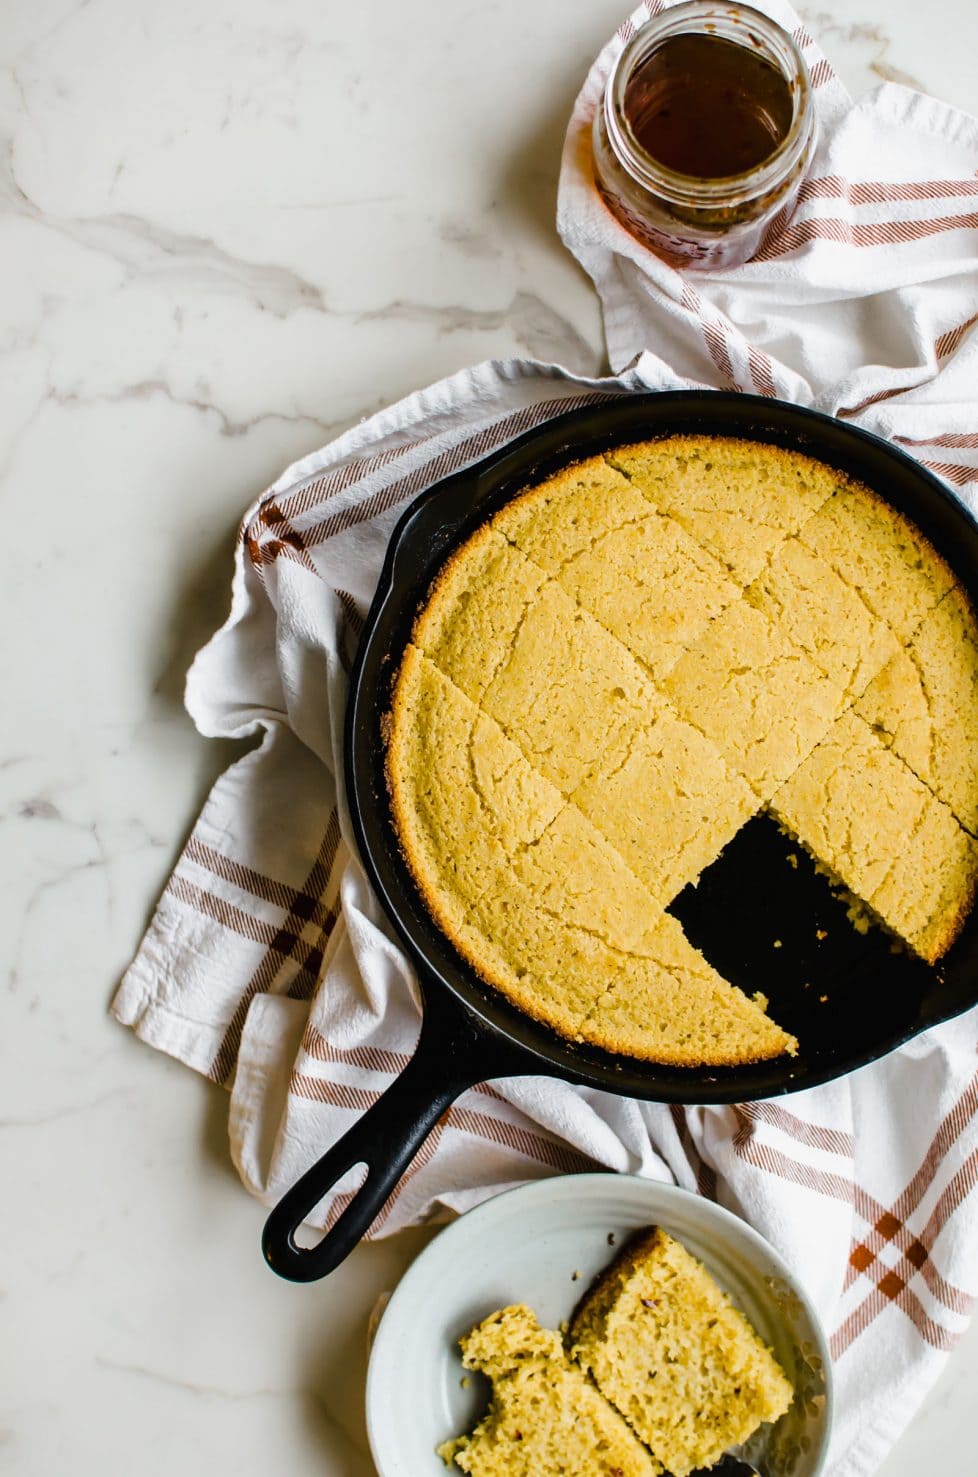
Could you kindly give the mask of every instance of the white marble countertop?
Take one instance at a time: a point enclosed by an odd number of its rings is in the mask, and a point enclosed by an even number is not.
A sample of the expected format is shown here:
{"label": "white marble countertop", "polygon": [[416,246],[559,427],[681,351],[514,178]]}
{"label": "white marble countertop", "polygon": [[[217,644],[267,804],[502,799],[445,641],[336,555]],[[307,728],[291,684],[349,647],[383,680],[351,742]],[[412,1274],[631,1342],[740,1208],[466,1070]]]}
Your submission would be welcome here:
{"label": "white marble countertop", "polygon": [[[6,0],[0,37],[2,245],[0,471],[6,538],[0,780],[3,1029],[0,1074],[5,1256],[0,1279],[0,1470],[26,1477],[237,1473],[370,1477],[362,1413],[366,1316],[430,1232],[363,1247],[327,1282],[303,1289],[275,1281],[257,1254],[263,1211],[239,1186],[226,1154],[226,1096],[133,1040],[106,1017],[106,1005],[185,833],[228,752],[197,737],[180,705],[183,670],[225,611],[233,532],[243,507],[283,466],[364,414],[435,378],[491,355],[528,353],[594,371],[603,362],[596,299],[553,233],[556,171],[564,122],[589,60],[624,15],[623,0],[454,0],[339,5],[335,0],[218,0],[210,5],[124,0]],[[887,0],[826,0],[804,14],[855,92],[892,77],[977,109],[978,8],[964,0]],[[973,1473],[972,1395],[978,1375],[978,1328],[952,1356],[942,1380],[885,1466],[884,1477]]]}

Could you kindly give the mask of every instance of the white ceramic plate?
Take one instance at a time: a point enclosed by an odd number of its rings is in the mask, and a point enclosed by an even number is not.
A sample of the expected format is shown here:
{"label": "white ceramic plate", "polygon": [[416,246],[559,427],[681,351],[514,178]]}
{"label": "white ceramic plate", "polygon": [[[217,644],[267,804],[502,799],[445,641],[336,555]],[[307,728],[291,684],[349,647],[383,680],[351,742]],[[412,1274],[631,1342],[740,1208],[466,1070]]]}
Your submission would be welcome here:
{"label": "white ceramic plate", "polygon": [[435,1447],[472,1427],[487,1407],[488,1385],[480,1376],[465,1377],[456,1341],[493,1310],[521,1301],[532,1307],[543,1325],[555,1328],[568,1317],[592,1278],[616,1255],[608,1236],[620,1247],[631,1231],[658,1223],[700,1259],[740,1307],[779,1360],[798,1392],[792,1408],[773,1426],[762,1428],[744,1452],[769,1477],[814,1477],[822,1471],[830,1423],[831,1396],[829,1355],[815,1314],[804,1293],[772,1248],[744,1222],[710,1202],[675,1187],[620,1174],[585,1174],[543,1180],[497,1196],[454,1222],[425,1249],[401,1280],[380,1321],[372,1351],[367,1379],[367,1424],[373,1459],[382,1477],[448,1477]]}

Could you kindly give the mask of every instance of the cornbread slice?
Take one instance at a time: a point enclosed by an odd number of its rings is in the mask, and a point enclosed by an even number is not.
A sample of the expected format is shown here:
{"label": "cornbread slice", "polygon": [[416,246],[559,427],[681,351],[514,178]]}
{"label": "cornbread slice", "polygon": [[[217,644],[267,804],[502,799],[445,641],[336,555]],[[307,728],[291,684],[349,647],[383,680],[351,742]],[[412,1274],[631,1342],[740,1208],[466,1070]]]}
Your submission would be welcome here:
{"label": "cornbread slice", "polygon": [[493,1385],[490,1410],[471,1435],[447,1442],[438,1450],[443,1459],[475,1477],[605,1477],[659,1477],[661,1467],[583,1373],[568,1359],[558,1334],[540,1328],[530,1308],[516,1304],[492,1315],[461,1340],[464,1367],[487,1374]]}
{"label": "cornbread slice", "polygon": [[764,613],[849,697],[858,697],[885,664],[900,648],[887,622],[872,613],[854,588],[845,582],[825,561],[816,557],[799,538],[791,537],[779,545],[766,567],[746,592],[746,600]]}
{"label": "cornbread slice", "polygon": [[918,530],[873,492],[855,483],[837,492],[800,530],[799,539],[856,591],[873,614],[888,623],[903,645],[910,642],[927,612],[935,607],[955,581],[952,572]]}
{"label": "cornbread slice", "polygon": [[[546,576],[489,527],[482,527],[445,563],[414,625],[413,642],[474,701],[479,702],[494,675],[510,651],[519,624],[544,585]],[[499,598],[485,599],[487,591]]]}
{"label": "cornbread slice", "polygon": [[910,645],[899,651],[872,682],[855,708],[938,798],[950,806],[961,825],[973,835],[978,834],[978,774],[974,760],[978,752],[978,621],[963,592],[953,588],[925,619]]}
{"label": "cornbread slice", "polygon": [[513,856],[539,839],[564,807],[566,801],[551,784],[527,765],[518,747],[413,645],[407,647],[396,683],[387,754],[387,774],[396,829],[431,911],[443,928],[451,932],[465,919],[472,902],[510,877]]}
{"label": "cornbread slice", "polygon": [[660,910],[604,840],[525,759],[492,721],[415,648],[409,648],[397,681],[386,768],[395,822],[408,865],[436,922],[480,974],[531,1015],[572,1037],[619,970],[621,957],[657,922]]}
{"label": "cornbread slice", "polygon": [[574,465],[502,509],[491,525],[558,581],[561,587],[637,656],[655,678],[663,677],[718,613],[741,594],[718,558],[692,539],[674,519],[651,508],[647,499],[601,457]]}
{"label": "cornbread slice", "polygon": [[608,463],[628,477],[657,509],[674,517],[690,535],[720,558],[742,588],[756,578],[776,544],[799,529],[846,480],[842,474],[797,452],[735,438],[700,436],[681,436],[619,448],[607,454]]}
{"label": "cornbread slice", "polygon": [[951,944],[971,903],[978,874],[978,848],[950,812],[855,711],[846,713],[771,801],[771,812],[835,877],[924,959],[933,963]]}
{"label": "cornbread slice", "polygon": [[636,876],[663,905],[667,905],[687,883],[693,882],[759,807],[757,797],[710,740],[664,705],[648,724],[625,728],[599,768],[592,771],[573,793],[572,800],[614,844]]}
{"label": "cornbread slice", "polygon": [[683,1246],[657,1227],[635,1237],[584,1298],[573,1316],[569,1332],[571,1354],[591,1374],[600,1390],[673,1477],[686,1477],[693,1469],[712,1466],[727,1449],[746,1440],[762,1423],[777,1420],[792,1405],[793,1388],[772,1354],[703,1267]]}
{"label": "cornbread slice", "polygon": [[[632,655],[590,615],[579,607],[555,582],[547,583],[524,615],[507,656],[483,696],[481,705],[517,742],[532,765],[568,795],[592,770],[625,727],[646,718],[661,706],[661,700]],[[506,591],[493,593],[493,600],[504,603]]]}
{"label": "cornbread slice", "polygon": [[712,1065],[726,1065],[770,1059],[782,1054],[796,1055],[798,1042],[767,1016],[764,996],[751,999],[721,977],[686,938],[678,921],[666,912],[652,936],[643,943],[644,957],[623,959],[613,982],[580,1027],[581,1038],[615,1052],[679,1066],[693,1060]]}
{"label": "cornbread slice", "polygon": [[742,600],[726,610],[710,626],[699,643],[683,656],[663,685],[681,715],[704,732],[725,755],[731,768],[743,777],[761,800],[767,800],[808,755],[846,706],[845,693],[816,667],[809,657],[765,613]]}

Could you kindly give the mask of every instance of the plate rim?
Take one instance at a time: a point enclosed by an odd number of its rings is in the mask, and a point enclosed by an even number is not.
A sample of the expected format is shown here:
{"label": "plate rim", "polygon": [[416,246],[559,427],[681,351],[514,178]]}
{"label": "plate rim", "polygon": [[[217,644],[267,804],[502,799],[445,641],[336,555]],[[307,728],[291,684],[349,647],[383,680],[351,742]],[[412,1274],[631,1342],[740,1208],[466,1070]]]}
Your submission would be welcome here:
{"label": "plate rim", "polygon": [[446,1225],[412,1261],[395,1286],[377,1324],[369,1351],[364,1400],[365,1421],[370,1455],[380,1477],[387,1477],[374,1438],[379,1391],[387,1389],[377,1355],[390,1313],[415,1284],[423,1284],[427,1266],[445,1254],[444,1243],[465,1222],[469,1230],[498,1212],[498,1205],[515,1197],[544,1201],[572,1184],[580,1197],[592,1198],[610,1183],[631,1185],[630,1193],[646,1193],[696,1202],[705,1218],[732,1229],[735,1236],[746,1241],[751,1250],[760,1250],[774,1265],[779,1276],[802,1305],[813,1332],[824,1375],[825,1404],[819,1430],[818,1447],[812,1477],[820,1477],[824,1473],[834,1421],[836,1399],[833,1362],[823,1324],[811,1297],[781,1254],[750,1222],[713,1200],[673,1183],[631,1173],[611,1171],[589,1171],[578,1174],[552,1176],[512,1186],[487,1198]]}

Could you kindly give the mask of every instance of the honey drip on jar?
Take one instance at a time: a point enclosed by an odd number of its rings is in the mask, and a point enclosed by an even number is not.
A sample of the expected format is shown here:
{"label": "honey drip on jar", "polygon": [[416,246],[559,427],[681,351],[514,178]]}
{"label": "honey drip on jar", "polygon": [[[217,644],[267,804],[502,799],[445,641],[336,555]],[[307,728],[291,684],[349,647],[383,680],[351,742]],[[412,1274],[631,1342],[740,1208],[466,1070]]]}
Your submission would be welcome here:
{"label": "honey drip on jar", "polygon": [[673,172],[703,179],[716,179],[744,173],[765,161],[786,137],[793,117],[792,91],[782,74],[760,54],[744,46],[707,34],[685,34],[666,39],[638,68],[628,83],[622,107],[635,140],[646,153]]}

